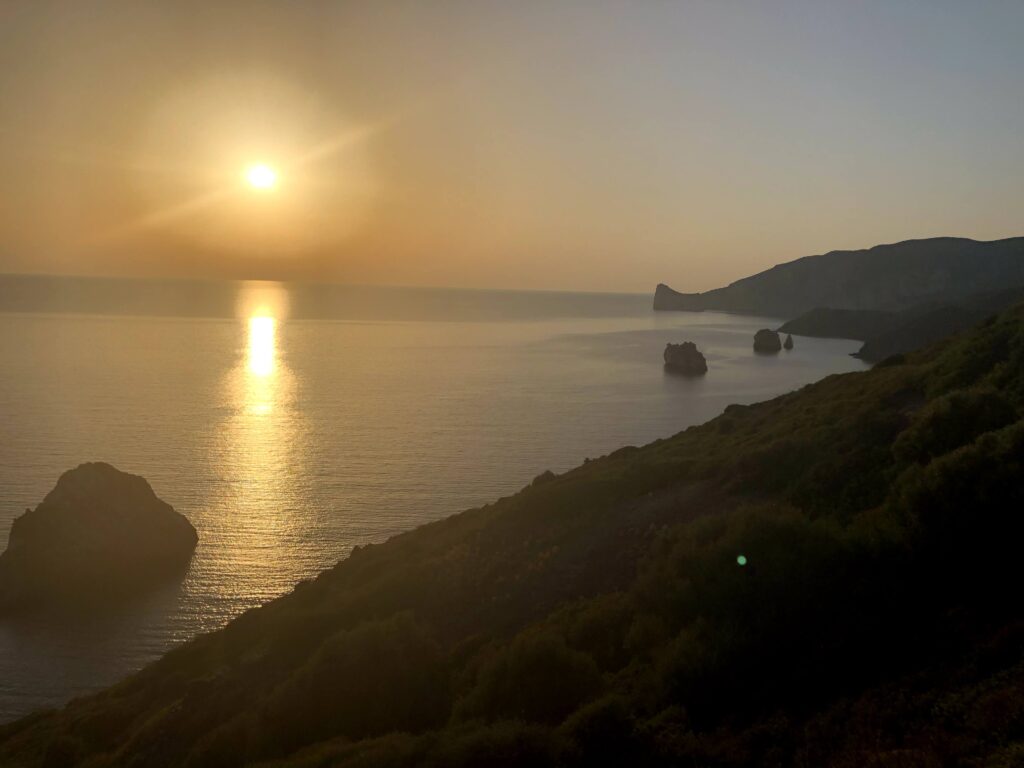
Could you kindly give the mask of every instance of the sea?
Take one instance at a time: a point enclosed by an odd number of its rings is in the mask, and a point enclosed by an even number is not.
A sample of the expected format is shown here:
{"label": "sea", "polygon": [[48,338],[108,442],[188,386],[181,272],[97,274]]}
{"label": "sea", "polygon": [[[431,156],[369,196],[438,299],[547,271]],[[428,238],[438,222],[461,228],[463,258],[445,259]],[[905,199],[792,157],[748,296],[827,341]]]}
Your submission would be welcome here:
{"label": "sea", "polygon": [[[515,492],[545,470],[560,472],[626,445],[641,445],[713,418],[729,404],[762,401],[835,373],[861,369],[852,341],[797,338],[794,350],[767,357],[751,350],[755,330],[780,325],[782,319],[713,313],[653,312],[651,294],[601,294],[363,287],[252,282],[151,281],[0,276],[0,547],[14,518],[41,501],[63,472],[87,461],[104,461],[147,478],[157,495],[191,520],[201,539],[184,578],[127,602],[111,605],[39,610],[0,618],[0,723],[110,685],[196,635],[215,629],[345,558],[352,549]],[[707,376],[687,379],[664,371],[661,355],[667,342],[695,341],[708,360]]]}

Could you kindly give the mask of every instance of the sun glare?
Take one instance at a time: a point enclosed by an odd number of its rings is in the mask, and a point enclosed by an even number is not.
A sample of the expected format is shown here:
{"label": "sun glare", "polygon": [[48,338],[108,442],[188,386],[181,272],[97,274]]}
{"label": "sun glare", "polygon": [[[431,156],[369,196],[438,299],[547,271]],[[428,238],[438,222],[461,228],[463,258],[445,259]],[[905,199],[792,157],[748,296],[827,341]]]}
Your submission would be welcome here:
{"label": "sun glare", "polygon": [[273,168],[265,164],[256,164],[249,167],[246,172],[246,179],[251,186],[257,189],[265,190],[275,187],[277,180],[277,173]]}
{"label": "sun glare", "polygon": [[271,375],[275,368],[276,346],[276,323],[274,317],[264,316],[254,316],[249,319],[249,335],[248,368],[251,373],[259,377],[266,377]]}

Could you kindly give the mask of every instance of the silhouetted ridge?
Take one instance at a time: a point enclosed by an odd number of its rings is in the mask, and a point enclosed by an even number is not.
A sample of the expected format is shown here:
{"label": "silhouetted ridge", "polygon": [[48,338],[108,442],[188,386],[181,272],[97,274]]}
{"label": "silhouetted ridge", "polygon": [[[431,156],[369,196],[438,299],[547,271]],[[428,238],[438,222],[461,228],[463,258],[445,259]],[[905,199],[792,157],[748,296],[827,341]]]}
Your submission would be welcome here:
{"label": "silhouetted ridge", "polygon": [[1024,237],[984,242],[961,238],[942,237],[875,246],[866,250],[830,252],[822,255],[804,257],[737,281],[726,287],[700,293],[678,293],[662,283],[655,291],[654,310],[712,310],[793,318],[817,308],[898,311],[925,302],[948,303],[973,294],[1024,285]]}

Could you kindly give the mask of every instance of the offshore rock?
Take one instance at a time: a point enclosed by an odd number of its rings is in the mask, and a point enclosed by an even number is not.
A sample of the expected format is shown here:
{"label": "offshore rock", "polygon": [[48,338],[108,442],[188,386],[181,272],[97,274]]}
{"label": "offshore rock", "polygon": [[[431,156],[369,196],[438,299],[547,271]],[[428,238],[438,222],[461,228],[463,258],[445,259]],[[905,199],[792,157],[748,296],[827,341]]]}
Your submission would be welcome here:
{"label": "offshore rock", "polygon": [[778,353],[782,348],[782,344],[778,332],[768,329],[761,329],[755,334],[753,347],[756,352],[769,353]]}
{"label": "offshore rock", "polygon": [[695,343],[687,341],[680,344],[667,344],[664,353],[664,361],[666,369],[685,375],[696,376],[705,374],[708,369],[705,357],[697,348]]}
{"label": "offshore rock", "polygon": [[150,588],[161,581],[184,572],[197,545],[198,533],[187,519],[157,497],[145,478],[122,472],[107,463],[86,463],[64,473],[54,488],[34,510],[28,510],[13,522],[6,551],[0,557],[0,610],[66,600],[93,601],[125,596]]}

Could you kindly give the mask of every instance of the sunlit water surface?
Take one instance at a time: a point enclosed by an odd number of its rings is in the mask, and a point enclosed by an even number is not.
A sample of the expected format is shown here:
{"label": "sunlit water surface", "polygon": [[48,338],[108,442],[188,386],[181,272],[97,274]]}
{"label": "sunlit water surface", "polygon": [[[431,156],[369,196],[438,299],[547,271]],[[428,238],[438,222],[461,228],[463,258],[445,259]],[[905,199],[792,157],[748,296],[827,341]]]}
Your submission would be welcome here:
{"label": "sunlit water surface", "polygon": [[[352,548],[516,491],[544,469],[563,470],[627,444],[643,444],[719,414],[727,404],[761,401],[832,373],[859,369],[852,342],[798,339],[795,350],[771,358],[752,354],[753,331],[779,321],[719,314],[652,313],[648,297],[588,297],[586,317],[553,317],[549,309],[531,320],[520,305],[512,320],[445,319],[400,321],[289,319],[287,288],[265,284],[239,301],[239,317],[218,319],[42,314],[0,314],[0,536],[5,541],[13,517],[42,500],[61,472],[87,460],[102,460],[146,477],[160,496],[193,521],[201,539],[185,581],[117,608],[0,619],[0,721],[95,690],[124,676],[197,633],[217,628],[244,610],[286,592],[296,583],[343,559]],[[694,340],[708,357],[709,374],[697,380],[665,375],[660,358],[666,341]],[[522,301],[514,294],[495,294],[495,303]]]}

